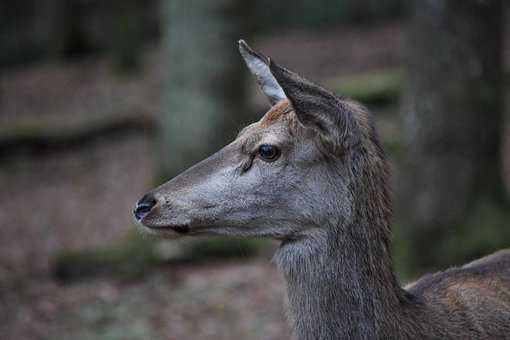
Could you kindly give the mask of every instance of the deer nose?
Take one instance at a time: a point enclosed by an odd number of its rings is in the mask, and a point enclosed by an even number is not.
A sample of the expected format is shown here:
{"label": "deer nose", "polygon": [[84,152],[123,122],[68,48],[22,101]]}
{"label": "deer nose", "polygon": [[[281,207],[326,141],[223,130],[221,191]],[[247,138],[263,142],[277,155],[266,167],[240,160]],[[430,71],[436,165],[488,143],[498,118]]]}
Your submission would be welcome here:
{"label": "deer nose", "polygon": [[152,194],[146,194],[137,202],[135,208],[133,212],[135,216],[136,219],[139,220],[143,219],[152,209],[155,205],[156,205],[157,201]]}

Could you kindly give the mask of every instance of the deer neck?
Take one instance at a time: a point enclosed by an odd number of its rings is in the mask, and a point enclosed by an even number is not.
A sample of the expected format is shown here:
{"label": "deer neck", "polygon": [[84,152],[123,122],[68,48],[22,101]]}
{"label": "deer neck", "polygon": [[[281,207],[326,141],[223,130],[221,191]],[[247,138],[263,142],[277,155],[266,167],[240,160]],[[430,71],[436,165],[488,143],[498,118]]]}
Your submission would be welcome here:
{"label": "deer neck", "polygon": [[316,229],[298,241],[283,242],[275,258],[286,280],[291,321],[298,339],[369,339],[382,338],[384,334],[395,335],[399,327],[402,305],[407,298],[405,291],[400,288],[392,270],[389,242],[386,235],[382,235],[384,226],[367,225],[366,221],[359,220],[354,223],[336,228]]}

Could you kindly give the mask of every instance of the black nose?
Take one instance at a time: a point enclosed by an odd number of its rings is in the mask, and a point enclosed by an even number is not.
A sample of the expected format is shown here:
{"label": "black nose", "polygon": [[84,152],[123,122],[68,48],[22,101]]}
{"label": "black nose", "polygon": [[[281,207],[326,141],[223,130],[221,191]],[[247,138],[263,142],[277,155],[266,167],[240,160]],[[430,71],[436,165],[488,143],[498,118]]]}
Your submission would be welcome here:
{"label": "black nose", "polygon": [[137,220],[140,220],[148,214],[156,204],[157,202],[153,195],[149,194],[146,194],[138,201],[133,212]]}

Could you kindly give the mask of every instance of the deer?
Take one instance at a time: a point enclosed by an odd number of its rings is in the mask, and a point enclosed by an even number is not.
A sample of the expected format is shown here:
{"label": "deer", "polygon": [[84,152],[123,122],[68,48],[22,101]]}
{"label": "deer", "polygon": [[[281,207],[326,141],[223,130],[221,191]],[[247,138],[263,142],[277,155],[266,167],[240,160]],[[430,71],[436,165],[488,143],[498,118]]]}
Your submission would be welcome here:
{"label": "deer", "polygon": [[406,286],[401,286],[393,269],[391,242],[392,199],[389,184],[389,166],[375,127],[374,120],[368,110],[353,100],[337,95],[281,66],[239,40],[240,53],[272,107],[259,120],[245,127],[231,143],[169,181],[145,194],[137,203],[134,210],[135,218],[143,232],[165,238],[175,238],[183,236],[223,236],[272,238],[280,242],[273,258],[285,281],[290,322],[296,339],[510,339],[510,249],[502,250],[468,264],[425,276]]}

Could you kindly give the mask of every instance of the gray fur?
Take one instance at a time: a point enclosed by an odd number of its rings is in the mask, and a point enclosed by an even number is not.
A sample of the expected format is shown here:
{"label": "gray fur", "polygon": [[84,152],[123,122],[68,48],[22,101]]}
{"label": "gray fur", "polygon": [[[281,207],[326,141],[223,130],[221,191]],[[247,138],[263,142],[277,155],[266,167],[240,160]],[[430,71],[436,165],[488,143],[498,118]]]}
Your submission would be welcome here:
{"label": "gray fur", "polygon": [[[401,288],[393,272],[391,252],[391,202],[388,184],[388,166],[369,113],[357,104],[334,96],[329,92],[272,63],[270,68],[289,100],[274,107],[258,122],[246,127],[231,144],[150,193],[158,200],[157,205],[141,221],[142,229],[158,235],[173,237],[182,235],[226,235],[276,238],[283,241],[274,258],[286,280],[291,320],[296,337],[304,339],[510,339],[510,251],[504,251],[462,267],[427,276],[405,288]],[[275,144],[281,149],[280,159],[267,163],[256,154],[260,144]]]}
{"label": "gray fur", "polygon": [[272,74],[269,68],[269,59],[263,55],[251,49],[244,40],[239,40],[239,49],[240,53],[251,72],[256,78],[258,84],[263,93],[266,95],[271,105],[273,105],[281,101],[286,99],[285,94],[280,86]]}

